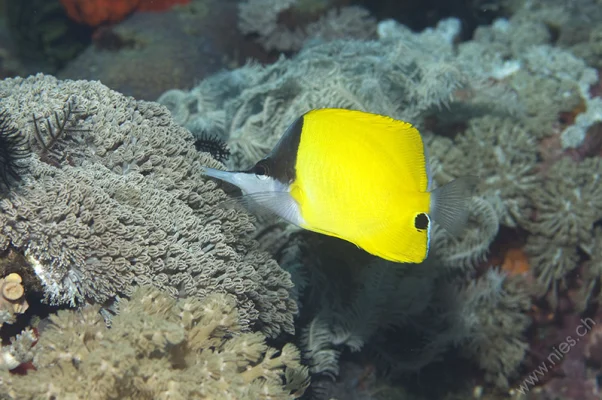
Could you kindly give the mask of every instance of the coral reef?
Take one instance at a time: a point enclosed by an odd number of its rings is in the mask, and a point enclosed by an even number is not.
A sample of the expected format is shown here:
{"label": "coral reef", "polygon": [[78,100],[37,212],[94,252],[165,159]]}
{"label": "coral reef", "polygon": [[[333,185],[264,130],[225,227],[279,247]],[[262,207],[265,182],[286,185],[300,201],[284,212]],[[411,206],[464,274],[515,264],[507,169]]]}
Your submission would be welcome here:
{"label": "coral reef", "polygon": [[[463,356],[479,369],[486,384],[508,391],[531,366],[536,353],[547,354],[558,338],[545,332],[560,329],[552,325],[562,319],[567,326],[579,312],[594,312],[599,305],[601,284],[599,223],[602,219],[599,188],[601,94],[595,43],[598,37],[592,23],[580,33],[577,21],[600,12],[594,1],[584,0],[568,6],[562,0],[519,2],[521,6],[499,5],[515,14],[476,28],[473,40],[458,42],[462,29],[457,19],[443,20],[435,27],[416,33],[390,19],[379,22],[375,40],[305,40],[306,31],[292,29],[288,17],[295,14],[295,1],[277,3],[266,1],[241,3],[241,30],[256,35],[266,48],[289,51],[300,48],[299,53],[264,67],[254,63],[207,78],[191,90],[169,90],[157,100],[169,108],[175,120],[199,138],[208,135],[227,141],[233,156],[225,162],[230,169],[247,168],[270,151],[283,131],[297,116],[313,108],[338,107],[366,110],[413,122],[424,135],[435,186],[466,174],[482,176],[479,195],[474,198],[468,230],[457,239],[436,228],[431,239],[432,256],[420,266],[385,266],[355,248],[290,227],[263,221],[255,236],[262,248],[272,253],[296,284],[291,296],[299,303],[300,345],[314,375],[314,389],[332,387],[332,378],[345,387],[341,366],[360,353],[394,381],[415,371],[423,372],[441,358]],[[584,398],[593,381],[580,353],[583,347],[577,345],[561,366],[567,379],[550,376],[538,383],[548,399],[561,392],[573,398]],[[567,296],[575,300],[570,310],[563,309]],[[307,26],[315,19],[300,20]],[[583,385],[580,389],[568,377]]]}
{"label": "coral reef", "polygon": [[21,276],[15,273],[11,273],[0,280],[0,327],[4,323],[13,323],[15,314],[22,314],[27,310],[29,306],[24,296],[25,292],[22,282]]}
{"label": "coral reef", "polygon": [[[523,108],[521,121],[529,132],[539,138],[552,134],[555,130],[559,115],[563,112],[569,112],[578,107],[589,110],[588,117],[582,116],[580,123],[564,127],[562,136],[565,147],[576,147],[584,137],[586,128],[593,124],[600,109],[597,101],[588,94],[588,88],[598,80],[597,71],[567,50],[552,46],[552,39],[545,21],[537,18],[526,12],[521,12],[508,19],[498,19],[490,26],[479,27],[475,32],[475,40],[459,44],[459,58],[474,68],[488,69],[492,76],[517,94]],[[477,55],[488,62],[478,64],[473,56]],[[493,70],[490,63],[495,60]]]}
{"label": "coral reef", "polygon": [[[567,288],[566,277],[579,266],[581,251],[591,243],[594,226],[602,217],[597,184],[599,180],[599,122],[602,111],[600,96],[594,89],[599,83],[598,72],[566,49],[553,46],[553,31],[550,27],[557,23],[563,29],[569,29],[567,19],[573,20],[574,15],[566,16],[560,7],[526,5],[508,19],[498,19],[490,26],[478,27],[474,40],[458,44],[458,62],[480,69],[482,74],[490,74],[489,84],[477,85],[478,90],[463,94],[472,103],[479,102],[483,91],[500,90],[513,92],[522,108],[515,108],[510,115],[502,116],[496,113],[477,117],[473,116],[466,122],[458,118],[464,109],[453,106],[449,113],[438,113],[436,125],[431,122],[432,132],[453,137],[449,139],[436,136],[432,139],[433,157],[443,168],[442,176],[447,179],[477,170],[485,178],[480,188],[499,212],[501,225],[529,232],[526,252],[543,291],[550,291],[552,305],[556,305],[558,291]],[[579,2],[574,12],[587,2]],[[474,59],[479,53],[481,62]]]}
{"label": "coral reef", "polygon": [[18,130],[13,126],[9,114],[3,109],[0,113],[0,192],[4,192],[10,189],[16,181],[21,181],[21,174],[25,172],[23,165],[21,165],[20,160],[29,154],[26,141],[20,134]]}
{"label": "coral reef", "polygon": [[[11,345],[0,347],[0,371],[5,371],[14,370],[25,363],[29,363],[33,360],[34,354],[33,348],[37,343],[38,337],[34,330],[28,328],[14,338],[11,339]],[[6,389],[2,378],[0,378],[0,393],[4,392]]]}
{"label": "coral reef", "polygon": [[[160,14],[144,12],[141,0],[122,2],[104,16],[95,11],[89,24],[112,22],[138,7],[128,20],[96,30],[93,46],[61,72],[60,77],[98,79],[114,89],[146,99],[157,99],[163,106],[125,97],[96,82],[60,81],[46,75],[0,82],[0,320],[4,338],[23,330],[0,350],[0,398],[79,397],[90,392],[100,398],[297,398],[303,394],[312,373],[312,386],[304,398],[413,399],[418,386],[423,398],[494,398],[586,400],[599,398],[602,285],[602,164],[602,41],[600,0],[467,1],[395,2],[410,27],[390,19],[377,22],[359,3],[378,13],[393,3],[334,0],[248,0],[240,1],[195,0]],[[233,191],[200,175],[202,165],[243,170],[267,154],[293,119],[312,108],[341,107],[377,112],[413,122],[424,136],[434,188],[462,175],[480,175],[479,193],[472,200],[468,229],[456,238],[434,226],[429,259],[418,265],[398,265],[378,260],[350,244],[220,206]],[[46,30],[47,18],[55,12],[57,1],[29,20],[18,3],[14,29],[43,53],[55,49],[53,61],[72,53],[63,28]],[[83,308],[62,311],[38,324],[34,316],[40,295],[46,303]],[[459,19],[440,20],[436,26],[416,32],[460,2]],[[434,11],[412,19],[425,6]],[[159,8],[178,1],[155,1]]]}
{"label": "coral reef", "polygon": [[104,24],[109,24],[119,22],[132,13],[136,11],[165,11],[174,5],[187,4],[191,0],[91,0],[62,0],[60,1],[70,18],[79,23],[95,27]]}
{"label": "coral reef", "polygon": [[377,1],[365,0],[359,0],[355,2],[365,7],[379,19],[394,19],[413,30],[418,31],[437,24],[440,20],[452,17],[456,18],[462,22],[462,39],[467,39],[471,37],[474,30],[477,26],[489,24],[494,18],[508,14],[510,4],[517,1],[498,0],[427,0],[419,3],[409,0],[381,0]]}
{"label": "coral reef", "polygon": [[247,0],[239,4],[239,21],[238,26],[241,32],[247,35],[256,35],[260,44],[267,50],[288,51],[297,51],[302,48],[304,42],[310,40],[314,41],[318,40],[325,41],[344,38],[368,39],[374,37],[376,30],[376,20],[363,8],[356,6],[348,6],[340,8],[335,8],[337,1],[328,1],[311,3],[300,0]]}
{"label": "coral reef", "polygon": [[[317,275],[309,282],[313,292],[304,299],[304,317],[310,319],[302,329],[301,343],[313,373],[330,378],[336,377],[339,372],[338,360],[345,351],[357,352],[366,348],[375,354],[380,363],[381,370],[387,370],[391,376],[417,371],[446,352],[462,332],[461,328],[453,323],[451,307],[454,299],[436,295],[450,290],[450,286],[436,280],[443,270],[435,265],[423,265],[425,271],[405,270],[397,265],[376,260],[371,263],[346,264],[322,257],[322,261],[331,263],[324,265],[310,265],[311,273]],[[389,335],[402,335],[405,339],[400,347],[386,345]],[[333,282],[335,276],[339,276],[344,269],[351,279],[343,281]],[[406,353],[409,346],[418,349],[411,355]],[[358,256],[348,250],[350,256]],[[327,282],[319,286],[318,281]]]}
{"label": "coral reef", "polygon": [[195,299],[181,299],[177,301],[152,288],[144,287],[136,290],[129,301],[123,299],[119,305],[121,312],[114,318],[111,329],[106,327],[97,306],[88,306],[78,311],[63,310],[50,317],[50,323],[41,336],[35,348],[34,363],[37,369],[22,377],[0,372],[0,392],[4,398],[17,399],[63,398],[114,399],[260,399],[293,399],[301,396],[308,384],[307,368],[300,366],[300,352],[291,344],[286,344],[279,350],[266,345],[264,334],[242,332],[235,299],[228,295],[214,293],[199,301]]}
{"label": "coral reef", "polygon": [[[445,264],[446,257],[435,257],[420,265],[405,267],[375,259],[351,245],[329,238],[322,238],[311,233],[297,232],[272,226],[273,232],[267,233],[267,228],[261,234],[261,243],[276,254],[281,266],[291,272],[295,282],[299,284],[301,307],[301,345],[314,377],[313,390],[319,392],[330,390],[332,379],[340,375],[339,363],[351,353],[362,352],[372,359],[379,371],[386,371],[389,378],[399,379],[404,375],[421,370],[442,357],[452,349],[461,345],[460,353],[478,363],[496,385],[508,387],[507,379],[515,377],[526,346],[523,335],[529,321],[529,317],[519,314],[529,308],[529,290],[523,286],[505,288],[505,274],[496,273],[480,279],[478,285],[465,285],[462,271],[466,269],[457,263]],[[495,340],[499,347],[495,350],[507,355],[496,363],[484,364],[479,352],[468,352],[464,346],[490,346],[489,340]],[[511,321],[500,330],[491,315],[498,315]],[[442,249],[436,241],[432,249]]]}
{"label": "coral reef", "polygon": [[588,247],[594,239],[594,224],[602,218],[602,196],[600,182],[602,178],[602,161],[598,158],[589,158],[579,163],[564,157],[550,168],[545,179],[530,194],[537,213],[527,228],[534,234],[529,237],[526,248],[537,276],[546,288],[553,287],[553,295],[558,291],[558,284],[562,288],[566,288],[565,279],[568,273],[578,266],[579,255],[577,251]]}
{"label": "coral reef", "polygon": [[[173,123],[167,109],[155,103],[140,102],[112,91],[98,82],[61,81],[49,76],[38,75],[27,78],[8,79],[0,83],[0,93],[5,109],[13,115],[15,127],[30,141],[33,153],[26,159],[28,171],[21,185],[0,201],[0,249],[14,251],[23,255],[43,288],[45,300],[53,304],[80,304],[84,301],[110,305],[114,298],[128,296],[137,284],[151,284],[173,295],[187,295],[202,298],[213,292],[227,292],[237,297],[243,328],[254,327],[272,337],[283,331],[293,332],[293,316],[297,308],[289,293],[292,283],[289,276],[268,254],[257,249],[257,245],[248,235],[254,228],[247,214],[217,207],[226,196],[213,182],[204,180],[200,172],[203,165],[220,166],[208,153],[198,153],[189,132]],[[39,135],[56,138],[52,158],[47,155],[48,149],[40,145]],[[43,126],[33,121],[47,119],[51,129],[41,132]]]}
{"label": "coral reef", "polygon": [[533,206],[529,195],[539,184],[536,167],[538,157],[536,144],[532,134],[510,117],[485,116],[471,119],[466,129],[455,137],[453,141],[445,137],[437,136],[429,138],[432,160],[437,163],[433,168],[433,174],[441,184],[455,177],[477,173],[482,177],[478,192],[489,199],[499,199],[496,206],[502,224],[509,227],[523,225],[530,219]]}
{"label": "coral reef", "polygon": [[485,380],[492,382],[498,387],[509,388],[509,379],[515,378],[528,349],[528,343],[524,334],[531,321],[527,313],[531,305],[529,294],[521,277],[507,278],[504,273],[491,268],[484,276],[470,282],[469,286],[460,293],[460,301],[464,303],[461,308],[466,311],[471,310],[471,313],[460,313],[468,332],[467,336],[468,340],[462,344],[461,354],[476,361],[479,366],[485,373]]}
{"label": "coral reef", "polygon": [[[269,152],[289,123],[308,109],[323,107],[341,107],[372,111],[411,121],[423,130],[433,166],[434,184],[441,184],[461,175],[478,173],[484,176],[479,197],[474,197],[468,231],[457,239],[436,228],[431,241],[432,256],[422,265],[404,266],[379,263],[353,247],[345,247],[340,242],[272,224],[264,225],[256,235],[262,247],[274,255],[298,285],[294,292],[300,304],[301,345],[313,374],[323,377],[316,382],[338,376],[340,359],[350,352],[367,352],[378,360],[378,368],[393,377],[421,370],[473,336],[478,326],[494,329],[486,318],[464,321],[460,315],[492,315],[499,304],[495,302],[459,301],[492,289],[484,284],[474,286],[462,284],[483,261],[502,224],[513,227],[530,219],[532,201],[527,195],[535,183],[537,151],[527,126],[516,123],[517,99],[504,82],[490,82],[504,66],[503,61],[495,58],[474,67],[467,59],[480,53],[458,55],[453,44],[460,28],[456,20],[445,20],[435,28],[416,34],[390,20],[378,25],[379,40],[369,41],[349,40],[309,43],[292,59],[282,59],[266,67],[253,64],[208,78],[189,92],[174,90],[166,92],[158,100],[170,109],[175,120],[197,136],[211,134],[228,141],[233,156],[226,162],[231,169],[246,168]],[[495,384],[506,387],[520,365],[527,321],[517,316],[528,302],[528,289],[520,287],[502,301],[503,313],[520,323],[506,325],[496,338],[503,339],[495,349],[511,354],[508,359],[486,365],[475,351],[470,357]],[[431,129],[429,118],[434,115],[446,127],[453,115],[463,116],[465,127],[461,133],[444,137],[439,129]],[[487,347],[486,337],[476,346]]]}
{"label": "coral reef", "polygon": [[[423,114],[451,101],[456,90],[469,82],[469,76],[453,60],[453,40],[459,28],[455,21],[443,21],[437,30],[427,31],[417,35],[399,26],[382,29],[383,39],[378,41],[341,40],[307,46],[292,59],[284,59],[265,67],[250,64],[237,70],[211,77],[189,92],[169,91],[157,100],[169,107],[178,123],[188,128],[196,135],[206,132],[228,139],[234,157],[229,162],[230,167],[247,167],[266,154],[273,146],[290,121],[312,108],[325,107],[341,107],[372,111],[411,121],[419,126]],[[196,108],[185,106],[196,103]],[[493,101],[490,106],[495,108]]]}

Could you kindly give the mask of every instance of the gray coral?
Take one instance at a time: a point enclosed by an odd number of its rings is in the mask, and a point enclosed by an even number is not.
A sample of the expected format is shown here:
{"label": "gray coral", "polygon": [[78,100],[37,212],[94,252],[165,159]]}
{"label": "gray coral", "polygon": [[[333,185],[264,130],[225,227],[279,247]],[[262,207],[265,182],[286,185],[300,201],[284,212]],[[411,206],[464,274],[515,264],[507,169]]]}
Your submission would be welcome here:
{"label": "gray coral", "polygon": [[602,168],[600,160],[596,158],[590,158],[578,163],[568,158],[564,158],[555,164],[548,172],[545,179],[530,195],[537,213],[528,227],[532,234],[525,249],[531,258],[535,272],[545,287],[557,287],[557,283],[563,283],[565,275],[578,266],[578,250],[592,242],[594,235],[594,224],[602,218]]}
{"label": "gray coral", "polygon": [[489,248],[498,233],[500,222],[498,212],[491,203],[497,198],[490,200],[480,197],[474,197],[471,201],[469,219],[464,233],[459,237],[453,236],[439,227],[434,228],[431,236],[432,256],[437,258],[441,264],[451,269],[464,268],[473,268],[486,258]]}
{"label": "gray coral", "polygon": [[[349,6],[338,9],[334,9],[328,1],[311,3],[295,0],[248,0],[238,3],[238,27],[243,34],[257,34],[259,43],[267,50],[290,51],[299,51],[303,46],[304,42],[311,40],[330,40],[342,38],[369,39],[375,35],[376,27],[376,21],[365,8],[357,6]],[[311,19],[314,15],[318,15],[317,21],[290,27],[280,21],[279,15],[287,13],[293,15],[291,19],[295,19],[294,15],[299,13],[299,20]]]}
{"label": "gray coral", "polygon": [[510,378],[516,377],[518,369],[524,358],[528,347],[524,333],[530,323],[530,319],[527,313],[531,306],[529,294],[520,277],[508,278],[501,272],[491,268],[487,274],[472,282],[460,292],[459,297],[463,311],[459,316],[465,326],[467,339],[462,342],[463,354],[475,361],[485,373],[485,379],[495,384],[499,387],[508,388]]}
{"label": "gray coral", "polygon": [[522,109],[519,114],[521,121],[532,134],[540,138],[554,134],[558,129],[558,115],[562,112],[570,112],[582,108],[586,111],[578,116],[574,123],[565,128],[561,135],[563,148],[576,147],[582,143],[587,129],[600,119],[602,103],[589,95],[589,87],[598,80],[597,71],[589,66],[572,52],[557,46],[552,46],[548,27],[556,24],[565,28],[571,25],[585,25],[574,21],[567,23],[566,3],[561,6],[548,4],[537,11],[538,6],[526,5],[508,20],[499,18],[492,25],[479,27],[475,33],[475,40],[464,43],[459,46],[459,60],[474,68],[482,68],[484,73],[489,73],[492,79],[501,82],[519,98]]}
{"label": "gray coral", "polygon": [[44,287],[46,298],[52,303],[76,303],[86,300],[104,304],[116,297],[128,296],[136,285],[151,284],[175,296],[180,293],[201,298],[212,292],[229,292],[237,297],[244,327],[255,325],[269,335],[276,335],[282,331],[292,332],[296,304],[288,295],[292,285],[290,278],[267,253],[257,250],[257,245],[248,235],[254,228],[247,214],[216,207],[226,196],[213,182],[204,180],[200,172],[203,165],[219,166],[207,153],[196,153],[190,133],[173,122],[166,108],[154,103],[139,102],[114,92],[97,82],[75,81],[58,81],[52,77],[39,75],[31,78],[6,80],[0,84],[0,96],[22,131],[33,141],[36,134],[31,116],[45,117],[63,109],[68,99],[74,98],[79,111],[75,117],[78,130],[64,135],[60,159],[49,162],[41,150],[31,155],[28,164],[30,172],[21,188],[0,201],[0,249],[12,248],[24,253]]}
{"label": "gray coral", "polygon": [[492,116],[486,116],[469,120],[467,129],[452,140],[439,137],[434,138],[430,153],[439,166],[432,171],[441,184],[453,177],[474,174],[480,177],[479,193],[485,197],[500,200],[498,213],[501,224],[511,227],[515,227],[525,223],[529,219],[533,207],[529,195],[538,185],[536,164],[538,157],[535,141],[531,133],[511,118],[503,118]]}
{"label": "gray coral", "polygon": [[[584,310],[590,304],[595,301],[597,301],[599,305],[602,298],[602,292],[598,290],[602,287],[602,227],[596,227],[594,231],[594,236],[590,242],[583,245],[582,247],[589,259],[585,264],[584,269],[581,275],[583,280],[584,285],[581,289],[581,299],[580,309]],[[596,295],[596,290],[599,293]]]}
{"label": "gray coral", "polygon": [[130,301],[121,301],[121,314],[115,317],[111,329],[107,328],[95,305],[74,311],[64,310],[50,317],[50,322],[35,348],[34,364],[38,370],[22,377],[1,373],[0,378],[0,395],[13,399],[66,398],[111,399],[256,399],[266,397],[273,399],[293,399],[301,396],[308,384],[307,369],[299,364],[300,352],[291,344],[286,344],[279,350],[266,345],[264,335],[260,333],[242,333],[235,299],[230,295],[214,293],[199,301],[195,299],[175,300],[153,288],[146,287],[135,290]]}
{"label": "gray coral", "polygon": [[[271,65],[263,67],[251,64],[237,70],[209,78],[188,93],[166,92],[158,101],[167,105],[178,118],[178,122],[198,135],[209,128],[211,133],[228,140],[234,156],[228,166],[234,168],[247,167],[268,153],[289,124],[300,115],[313,108],[336,107],[364,110],[384,114],[420,125],[426,114],[454,101],[456,90],[470,86],[473,76],[454,60],[453,40],[460,28],[454,20],[440,22],[438,29],[415,34],[397,24],[379,33],[382,39],[373,41],[343,40],[307,45],[293,59],[282,59]],[[490,101],[489,107],[496,108],[496,102]]]}

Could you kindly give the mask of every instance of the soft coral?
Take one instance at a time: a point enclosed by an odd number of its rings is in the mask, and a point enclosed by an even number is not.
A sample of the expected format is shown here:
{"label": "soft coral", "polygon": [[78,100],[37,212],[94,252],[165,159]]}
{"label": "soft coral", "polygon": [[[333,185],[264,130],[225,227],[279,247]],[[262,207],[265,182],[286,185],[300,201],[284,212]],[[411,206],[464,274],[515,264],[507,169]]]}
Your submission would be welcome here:
{"label": "soft coral", "polygon": [[135,11],[164,11],[177,4],[187,4],[191,0],[60,0],[70,18],[80,23],[95,27],[104,24],[117,23]]}

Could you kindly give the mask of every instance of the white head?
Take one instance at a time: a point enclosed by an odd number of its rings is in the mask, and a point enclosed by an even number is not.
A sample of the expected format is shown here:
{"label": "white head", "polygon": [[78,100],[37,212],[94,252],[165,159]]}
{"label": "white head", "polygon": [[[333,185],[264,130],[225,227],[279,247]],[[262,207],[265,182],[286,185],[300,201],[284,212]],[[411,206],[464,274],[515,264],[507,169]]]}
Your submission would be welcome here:
{"label": "white head", "polygon": [[211,177],[227,182],[236,186],[241,189],[243,196],[239,200],[240,203],[257,213],[268,211],[298,226],[303,226],[303,221],[298,204],[290,194],[288,185],[270,176],[257,174],[250,172],[233,172],[223,171],[205,167],[204,174]]}
{"label": "white head", "polygon": [[232,172],[217,170],[212,168],[204,167],[204,175],[206,175],[232,184],[240,188],[244,195],[259,193],[274,192],[288,192],[288,186],[277,180],[267,175],[260,175],[250,172]]}

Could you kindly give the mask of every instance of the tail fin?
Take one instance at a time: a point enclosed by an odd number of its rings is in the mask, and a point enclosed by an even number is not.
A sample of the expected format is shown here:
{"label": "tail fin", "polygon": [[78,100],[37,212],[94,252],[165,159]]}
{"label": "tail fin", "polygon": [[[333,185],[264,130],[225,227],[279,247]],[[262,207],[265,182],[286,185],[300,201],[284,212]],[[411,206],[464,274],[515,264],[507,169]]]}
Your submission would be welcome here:
{"label": "tail fin", "polygon": [[478,183],[479,178],[475,176],[465,176],[454,180],[436,189],[431,192],[430,217],[447,231],[454,235],[459,235],[465,227],[469,216],[469,202]]}

